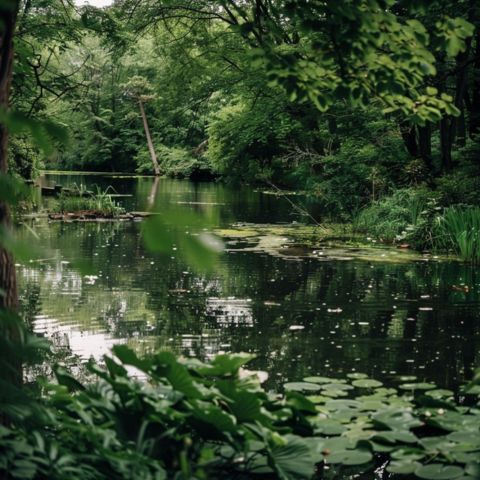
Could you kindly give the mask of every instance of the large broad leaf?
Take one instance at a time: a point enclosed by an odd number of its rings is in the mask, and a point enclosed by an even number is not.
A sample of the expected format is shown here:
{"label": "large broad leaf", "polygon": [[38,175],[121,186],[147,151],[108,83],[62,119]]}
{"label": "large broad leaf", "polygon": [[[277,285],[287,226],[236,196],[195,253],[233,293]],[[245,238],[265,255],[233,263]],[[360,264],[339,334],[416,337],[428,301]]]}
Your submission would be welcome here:
{"label": "large broad leaf", "polygon": [[129,365],[133,366],[144,372],[148,372],[152,364],[151,360],[145,359],[140,359],[133,350],[126,345],[115,345],[112,349],[117,358],[123,363]]}
{"label": "large broad leaf", "polygon": [[202,394],[185,366],[179,363],[171,352],[160,352],[155,358],[156,367],[155,372],[158,376],[166,378],[175,390],[185,394],[189,398],[197,399],[202,397]]}
{"label": "large broad leaf", "polygon": [[[198,402],[193,405],[193,416],[200,424],[200,429],[203,436],[210,438],[227,433],[233,434],[237,432],[237,427],[235,417],[227,413],[217,406],[203,402]],[[216,431],[212,432],[212,427]]]}
{"label": "large broad leaf", "polygon": [[253,355],[242,353],[237,354],[221,355],[216,356],[209,366],[198,368],[197,371],[202,374],[208,376],[213,376],[236,375],[241,367],[256,357]]}
{"label": "large broad leaf", "polygon": [[309,479],[313,476],[315,464],[318,459],[314,459],[308,444],[300,438],[293,435],[287,435],[283,437],[286,441],[285,445],[274,445],[269,451],[269,464],[277,473],[280,479],[285,480]]}
{"label": "large broad leaf", "polygon": [[237,391],[232,401],[228,402],[231,410],[239,422],[255,421],[261,419],[261,411],[260,413],[261,402],[257,395],[251,392],[243,391]]}

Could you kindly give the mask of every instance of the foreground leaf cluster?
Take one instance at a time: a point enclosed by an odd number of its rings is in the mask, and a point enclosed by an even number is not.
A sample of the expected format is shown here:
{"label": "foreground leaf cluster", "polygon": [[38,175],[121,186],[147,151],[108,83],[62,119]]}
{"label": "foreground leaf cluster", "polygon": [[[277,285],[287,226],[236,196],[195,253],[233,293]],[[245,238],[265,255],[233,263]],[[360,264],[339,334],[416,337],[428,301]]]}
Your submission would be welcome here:
{"label": "foreground leaf cluster", "polygon": [[126,346],[115,346],[112,357],[105,357],[105,368],[92,362],[88,367],[92,375],[84,385],[61,367],[56,372],[58,383],[44,385],[45,397],[39,404],[32,400],[30,408],[10,409],[11,425],[0,427],[0,472],[4,478],[94,479],[120,478],[131,479],[162,479],[269,478],[273,479],[344,478],[361,473],[376,472],[381,478],[470,479],[479,478],[480,434],[480,377],[462,389],[462,395],[470,406],[460,405],[453,400],[453,392],[407,378],[398,388],[389,388],[363,374],[353,373],[344,378],[307,377],[301,382],[285,384],[283,395],[266,392],[256,375],[241,368],[253,357],[243,354],[218,356],[208,364],[192,359],[179,359],[169,352],[161,352],[143,360]]}

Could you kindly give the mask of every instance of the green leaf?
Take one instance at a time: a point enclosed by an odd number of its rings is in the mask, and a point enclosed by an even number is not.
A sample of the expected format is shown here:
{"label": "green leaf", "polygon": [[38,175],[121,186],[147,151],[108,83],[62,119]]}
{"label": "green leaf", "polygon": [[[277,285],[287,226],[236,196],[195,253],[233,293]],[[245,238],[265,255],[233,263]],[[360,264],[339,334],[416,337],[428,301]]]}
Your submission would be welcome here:
{"label": "green leaf", "polygon": [[308,392],[313,392],[321,390],[321,386],[316,384],[304,382],[290,382],[285,384],[284,385],[284,389],[287,391]]}
{"label": "green leaf", "polygon": [[283,437],[286,441],[286,444],[282,445],[275,444],[269,451],[269,464],[277,473],[280,479],[285,480],[310,479],[314,472],[316,460],[312,456],[309,446],[300,438],[293,435],[287,435]]}
{"label": "green leaf", "polygon": [[231,376],[236,375],[241,367],[255,358],[255,355],[243,353],[237,353],[235,354],[226,354],[218,355],[212,360],[208,366],[198,368],[197,371],[203,375],[208,376],[225,376],[223,375]]}
{"label": "green leaf", "polygon": [[122,363],[133,366],[144,372],[148,372],[152,365],[152,361],[145,359],[140,359],[132,349],[126,345],[114,345],[112,350],[115,355]]}
{"label": "green leaf", "polygon": [[418,467],[421,466],[418,462],[413,461],[392,461],[386,468],[387,472],[398,474],[413,474]]}
{"label": "green leaf", "polygon": [[420,382],[418,383],[408,383],[400,385],[399,388],[403,390],[432,390],[436,388],[436,384],[424,383]]}
{"label": "green leaf", "polygon": [[366,379],[360,379],[352,382],[352,385],[358,388],[377,388],[383,386],[382,382],[376,381],[378,380]]}
{"label": "green leaf", "polygon": [[367,463],[372,460],[373,456],[371,452],[367,450],[359,449],[353,450],[344,450],[336,451],[330,454],[326,458],[326,462],[333,464],[341,464],[349,466],[360,465]]}
{"label": "green leaf", "polygon": [[455,466],[447,466],[443,464],[439,463],[433,463],[431,464],[425,465],[418,467],[414,472],[417,477],[428,480],[448,480],[455,479],[463,475],[464,471],[462,468]]}

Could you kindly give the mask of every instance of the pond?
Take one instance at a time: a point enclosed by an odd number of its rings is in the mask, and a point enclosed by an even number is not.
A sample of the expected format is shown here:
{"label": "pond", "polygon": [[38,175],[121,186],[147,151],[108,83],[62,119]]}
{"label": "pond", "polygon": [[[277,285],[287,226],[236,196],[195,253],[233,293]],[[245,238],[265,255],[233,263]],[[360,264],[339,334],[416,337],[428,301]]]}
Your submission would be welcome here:
{"label": "pond", "polygon": [[[50,175],[47,179],[65,185],[84,183],[88,188],[112,186],[127,210],[145,211],[153,203],[160,219],[164,218],[165,237],[177,232],[169,252],[152,252],[146,249],[141,233],[143,222],[61,223],[41,218],[30,223],[38,238],[41,256],[32,261],[18,264],[20,294],[24,310],[35,331],[51,338],[55,344],[84,359],[91,357],[100,358],[115,343],[127,343],[141,353],[157,349],[170,349],[180,354],[208,358],[220,352],[253,352],[257,357],[252,367],[269,372],[271,385],[312,375],[335,376],[357,371],[385,380],[401,375],[416,375],[419,379],[433,381],[444,387],[453,387],[471,375],[472,368],[480,364],[480,272],[477,268],[454,261],[413,261],[396,263],[359,259],[323,259],[273,255],[266,252],[242,248],[242,242],[227,241],[225,252],[216,256],[212,268],[199,269],[189,261],[189,252],[178,235],[192,236],[188,223],[192,218],[202,231],[228,227],[237,222],[270,223],[289,223],[300,220],[293,205],[282,196],[270,195],[245,187],[162,179],[155,186],[152,178],[101,176]],[[174,219],[183,216],[187,219],[179,229]]]}

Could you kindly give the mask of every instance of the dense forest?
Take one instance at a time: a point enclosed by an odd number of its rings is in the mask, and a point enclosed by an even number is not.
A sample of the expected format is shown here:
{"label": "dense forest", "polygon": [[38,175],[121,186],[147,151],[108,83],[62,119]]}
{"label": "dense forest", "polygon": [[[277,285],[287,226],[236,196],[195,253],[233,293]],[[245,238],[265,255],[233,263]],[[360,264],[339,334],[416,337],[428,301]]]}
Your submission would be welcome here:
{"label": "dense forest", "polygon": [[[153,173],[154,169],[145,136],[140,107],[144,108],[162,175],[197,178],[220,177],[227,181],[272,183],[283,188],[305,191],[325,204],[332,215],[349,217],[372,200],[391,194],[395,189],[422,186],[438,191],[444,203],[478,203],[478,135],[480,131],[480,46],[478,6],[473,1],[435,2],[432,6],[393,4],[394,24],[387,18],[373,21],[384,21],[385,51],[375,52],[376,33],[357,23],[362,8],[349,4],[350,11],[333,13],[320,28],[316,24],[314,7],[294,2],[285,4],[246,2],[240,6],[226,2],[141,2],[119,1],[103,10],[51,1],[37,5],[27,1],[18,16],[16,66],[13,80],[12,105],[30,118],[46,118],[68,128],[71,142],[42,164],[29,140],[19,135],[11,144],[13,169],[26,177],[41,166],[57,169]],[[402,38],[388,39],[401,29]],[[365,81],[354,77],[365,70]]]}
{"label": "dense forest", "polygon": [[0,480],[99,480],[280,479],[476,480],[480,478],[479,265],[480,259],[480,3],[476,0],[118,0],[102,8],[72,0],[0,0]]}

